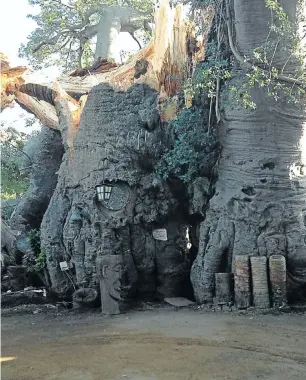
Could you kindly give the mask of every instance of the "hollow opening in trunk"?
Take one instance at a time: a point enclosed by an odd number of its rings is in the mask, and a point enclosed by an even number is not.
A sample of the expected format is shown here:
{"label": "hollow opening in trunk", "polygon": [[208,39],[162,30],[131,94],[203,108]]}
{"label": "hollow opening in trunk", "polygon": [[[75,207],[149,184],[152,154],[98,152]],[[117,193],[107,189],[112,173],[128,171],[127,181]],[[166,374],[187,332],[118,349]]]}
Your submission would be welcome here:
{"label": "hollow opening in trunk", "polygon": [[249,186],[247,187],[242,189],[241,191],[245,194],[249,196],[255,196],[256,194],[256,192],[253,187]]}
{"label": "hollow opening in trunk", "polygon": [[271,162],[267,162],[262,165],[262,170],[266,169],[273,170],[275,167],[275,163]]}

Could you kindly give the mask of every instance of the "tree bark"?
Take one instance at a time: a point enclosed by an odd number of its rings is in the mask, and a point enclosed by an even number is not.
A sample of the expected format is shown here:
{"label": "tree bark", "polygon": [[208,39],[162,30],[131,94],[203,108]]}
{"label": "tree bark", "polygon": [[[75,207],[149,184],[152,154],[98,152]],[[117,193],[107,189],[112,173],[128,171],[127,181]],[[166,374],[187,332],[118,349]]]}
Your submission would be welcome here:
{"label": "tree bark", "polygon": [[[117,7],[110,7],[105,9],[101,15],[97,28],[97,39],[95,55],[95,61],[99,58],[114,59],[115,57],[115,47],[114,45],[120,32],[128,32],[132,34],[141,27],[141,19],[149,16],[130,7]],[[140,43],[136,40],[138,44]]]}
{"label": "tree bark", "polygon": [[33,161],[30,173],[30,185],[15,209],[11,217],[10,222],[11,227],[16,230],[25,232],[30,230],[39,228],[44,214],[48,206],[57,182],[57,175],[56,173],[60,166],[62,160],[63,152],[62,140],[59,132],[43,126],[40,133],[37,137],[35,144],[35,153],[33,156]]}
{"label": "tree bark", "polygon": [[[204,59],[205,50],[201,44],[196,45],[194,25],[186,20],[180,6],[173,10],[165,0],[157,13],[156,37],[150,44],[136,55],[131,62],[111,72],[83,77],[67,77],[51,88],[29,83],[22,87],[22,92],[39,104],[43,101],[48,102],[57,118],[56,128],[60,130],[65,151],[62,164],[58,172],[58,182],[41,225],[41,242],[46,254],[46,262],[53,291],[64,295],[73,289],[71,279],[66,272],[61,272],[59,262],[69,260],[69,247],[66,248],[63,231],[69,224],[71,214],[74,205],[83,204],[82,195],[86,194],[86,199],[92,210],[96,210],[95,203],[95,187],[105,176],[102,158],[105,154],[109,154],[109,147],[118,146],[118,136],[123,136],[121,146],[125,150],[115,149],[115,154],[121,155],[111,161],[112,165],[109,175],[110,180],[126,181],[134,188],[136,183],[147,183],[142,172],[149,169],[138,169],[139,154],[136,155],[136,163],[131,166],[127,159],[126,146],[127,140],[133,149],[129,153],[134,161],[134,152],[148,145],[152,151],[149,156],[155,157],[163,146],[159,130],[153,134],[155,125],[159,127],[158,123],[161,97],[145,86],[131,86],[137,83],[143,83],[163,94],[165,102],[180,89],[180,85],[186,77],[185,67]],[[132,235],[132,240],[136,242],[133,255],[125,252],[135,263],[128,275],[133,278],[137,268],[140,274],[138,288],[139,294],[158,292],[160,296],[170,296],[177,295],[181,284],[189,272],[189,260],[177,242],[181,239],[179,227],[183,220],[175,214],[175,223],[171,218],[177,202],[165,183],[160,199],[155,199],[154,191],[142,184],[144,196],[139,194],[139,205],[134,224],[149,223],[150,227],[148,231],[142,228],[138,238]],[[85,91],[90,91],[91,102],[89,115],[83,112],[80,131],[78,125],[83,105],[71,98],[61,88],[74,93],[76,98]],[[158,220],[160,224],[165,216],[165,224],[169,229],[167,242],[155,242],[152,236],[153,223]],[[87,256],[88,282],[94,285],[95,277],[92,251],[86,247]],[[145,61],[148,69],[137,78],[135,67],[138,61]],[[98,226],[105,218],[110,224],[114,221],[100,212],[96,211],[90,218],[96,218]],[[84,227],[91,235],[94,222],[90,226],[85,217]],[[134,216],[132,196],[128,211],[129,218]],[[154,198],[147,206],[144,202],[145,197]],[[148,136],[153,136],[156,141],[153,146]],[[102,82],[108,82],[111,86],[100,85],[96,85]],[[122,245],[127,245],[127,239],[122,237]],[[126,219],[122,218],[117,223],[126,223]],[[151,101],[150,90],[154,95],[154,101]],[[31,112],[39,114],[34,106]],[[121,172],[118,168],[127,164]],[[93,244],[88,236],[87,244]],[[126,93],[114,90],[127,90]],[[143,244],[137,244],[142,238]],[[99,247],[93,247],[95,253]],[[159,252],[155,255],[157,247]],[[101,129],[102,124],[105,132]],[[17,92],[15,87],[13,93]]]}
{"label": "tree bark", "polygon": [[[210,203],[206,219],[202,226],[201,231],[199,252],[191,272],[191,278],[198,302],[211,302],[214,292],[214,272],[235,271],[233,263],[236,255],[265,256],[276,254],[284,255],[287,261],[288,289],[291,294],[298,288],[305,289],[306,279],[306,257],[305,253],[306,231],[306,178],[304,172],[306,145],[306,117],[303,105],[292,105],[284,97],[278,102],[267,96],[266,89],[252,88],[252,96],[258,108],[252,112],[225,105],[224,123],[220,125],[220,137],[223,149],[220,159],[215,194]],[[264,1],[252,1],[234,0],[236,44],[242,56],[250,56],[254,49],[264,43],[269,32],[267,27],[270,21],[270,10],[266,8]],[[292,21],[297,13],[297,1],[287,0],[281,3]],[[280,43],[275,56],[275,66],[281,66],[287,57]],[[291,61],[287,68],[288,74],[293,74],[297,64]],[[232,84],[237,84],[243,73],[232,79]]]}

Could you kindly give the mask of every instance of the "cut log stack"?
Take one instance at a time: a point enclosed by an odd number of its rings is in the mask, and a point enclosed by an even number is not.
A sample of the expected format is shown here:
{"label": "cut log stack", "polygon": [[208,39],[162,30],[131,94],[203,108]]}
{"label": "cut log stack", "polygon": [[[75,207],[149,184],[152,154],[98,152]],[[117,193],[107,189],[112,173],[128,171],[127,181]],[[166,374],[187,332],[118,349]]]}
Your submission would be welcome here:
{"label": "cut log stack", "polygon": [[269,269],[270,285],[271,289],[273,306],[278,307],[284,306],[287,304],[286,285],[286,261],[284,256],[280,255],[272,255],[269,259]]}
{"label": "cut log stack", "polygon": [[256,308],[264,309],[270,307],[270,303],[268,283],[267,268],[267,257],[251,257],[252,282],[253,298],[253,303]]}
{"label": "cut log stack", "polygon": [[236,256],[235,261],[235,273],[234,277],[235,283],[235,303],[238,308],[248,308],[251,304],[251,292],[250,281],[251,277],[250,275],[249,256],[245,255]]}
{"label": "cut log stack", "polygon": [[[286,282],[286,260],[284,256],[280,255],[274,255],[270,256],[269,260],[265,257],[250,257],[243,255],[235,257],[234,292],[235,304],[237,308],[241,309],[248,308],[252,304],[259,309],[265,309],[271,307],[270,291],[273,307],[281,307],[287,305]],[[216,273],[216,299],[220,298],[220,282],[222,282],[222,274]],[[223,274],[224,278],[226,274]]]}

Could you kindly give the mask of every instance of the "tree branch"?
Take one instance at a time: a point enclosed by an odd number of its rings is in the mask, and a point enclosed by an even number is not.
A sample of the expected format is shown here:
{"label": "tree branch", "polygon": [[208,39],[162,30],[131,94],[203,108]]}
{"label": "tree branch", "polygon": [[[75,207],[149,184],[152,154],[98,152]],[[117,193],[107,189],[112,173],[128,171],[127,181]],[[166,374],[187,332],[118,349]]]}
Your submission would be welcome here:
{"label": "tree branch", "polygon": [[81,38],[84,38],[89,39],[93,37],[93,36],[97,34],[98,30],[98,24],[93,24],[95,25],[87,25],[80,33]]}
{"label": "tree branch", "polygon": [[33,114],[40,120],[42,124],[51,128],[58,130],[59,128],[59,124],[57,115],[55,111],[55,108],[48,103],[44,101],[36,99],[28,94],[17,91],[15,94],[15,99],[24,109]]}
{"label": "tree branch", "polygon": [[70,37],[68,37],[60,47],[53,52],[57,53],[55,52],[59,52],[66,46],[67,46],[68,43],[72,41],[72,38]]}
{"label": "tree branch", "polygon": [[[90,16],[96,13],[102,13],[108,9],[112,11],[116,16],[123,19],[122,23],[122,27],[121,31],[125,31],[129,33],[136,42],[141,50],[141,45],[134,35],[134,32],[141,27],[135,23],[135,18],[149,16],[151,12],[145,12],[139,11],[133,8],[127,1],[128,7],[122,7],[118,6],[112,7],[105,7],[104,5],[96,6],[91,8],[84,14],[83,18],[83,22],[75,25],[66,26],[61,30],[52,38],[46,39],[41,42],[32,50],[33,54],[37,53],[43,46],[50,45],[55,46],[61,37],[67,34],[74,32],[78,32],[78,37],[77,37],[80,41],[80,45],[82,45],[81,40],[85,39],[89,39],[96,35],[98,31],[98,24],[90,25]],[[144,22],[144,26],[145,30],[150,29],[148,23]],[[66,44],[65,42],[62,47],[66,46],[69,41],[69,38]],[[64,5],[60,0],[58,0],[58,3]],[[68,8],[74,9],[72,6]],[[134,22],[130,19],[133,18]]]}
{"label": "tree branch", "polygon": [[33,164],[33,162],[30,156],[21,149],[16,146],[9,141],[6,140],[4,143],[4,144],[8,144],[15,149],[27,157],[31,165]]}
{"label": "tree branch", "polygon": [[74,10],[76,9],[72,6],[71,5],[62,3],[62,1],[60,0],[56,0],[56,2],[60,5],[72,10]]}
{"label": "tree branch", "polygon": [[136,37],[135,36],[133,32],[129,32],[129,33],[134,40],[135,40],[139,47],[139,49],[142,49],[142,47],[140,43]]}
{"label": "tree branch", "polygon": [[[48,45],[56,45],[56,44],[60,38],[61,37],[70,32],[77,30],[76,26],[72,27],[66,27],[65,30],[60,31],[57,35],[49,39],[43,41],[39,44],[33,49],[33,53],[35,53],[43,47],[43,46]],[[97,34],[98,29],[98,25],[97,24],[93,25],[88,25],[87,26],[85,22],[82,24],[83,30],[79,32],[81,38],[86,38],[88,39],[92,37]],[[69,37],[68,36],[68,40],[61,48],[65,46],[70,41]]]}
{"label": "tree branch", "polygon": [[62,33],[59,33],[54,37],[43,41],[39,44],[33,49],[33,53],[35,53],[43,47],[43,46],[48,45],[55,45],[58,41],[59,39],[62,35]]}

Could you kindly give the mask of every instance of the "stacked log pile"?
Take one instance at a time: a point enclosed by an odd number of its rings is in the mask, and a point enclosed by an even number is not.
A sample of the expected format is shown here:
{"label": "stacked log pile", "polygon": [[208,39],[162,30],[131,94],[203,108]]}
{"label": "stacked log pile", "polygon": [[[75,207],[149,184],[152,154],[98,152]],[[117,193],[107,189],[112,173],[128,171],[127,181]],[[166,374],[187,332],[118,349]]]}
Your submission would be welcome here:
{"label": "stacked log pile", "polygon": [[287,306],[286,275],[286,260],[284,256],[280,255],[273,255],[269,257],[250,257],[246,255],[242,255],[235,258],[234,282],[234,288],[232,288],[232,273],[215,273],[215,297],[214,302],[219,305],[227,304],[231,305],[233,300],[238,309],[246,309],[252,305],[257,309],[268,309],[271,305],[276,308]]}

